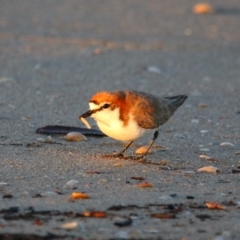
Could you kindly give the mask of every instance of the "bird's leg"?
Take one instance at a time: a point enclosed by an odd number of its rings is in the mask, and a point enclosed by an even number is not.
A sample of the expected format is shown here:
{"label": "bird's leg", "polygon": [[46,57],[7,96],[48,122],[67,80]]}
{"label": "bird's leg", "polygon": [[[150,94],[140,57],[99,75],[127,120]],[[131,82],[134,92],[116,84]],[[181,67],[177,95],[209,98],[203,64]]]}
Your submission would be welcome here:
{"label": "bird's leg", "polygon": [[156,131],[155,130],[154,135],[147,149],[144,154],[143,154],[140,156],[136,157],[136,159],[144,159],[150,149],[157,138],[159,134],[159,133],[160,132]]}
{"label": "bird's leg", "polygon": [[113,156],[116,157],[123,157],[123,153],[131,146],[134,141],[132,141],[128,143],[121,151],[117,153],[113,153]]}
{"label": "bird's leg", "polygon": [[129,148],[134,141],[132,141],[130,142],[119,152],[111,154],[106,154],[102,156],[107,157],[111,157],[122,158],[125,156],[123,155],[125,151]]}

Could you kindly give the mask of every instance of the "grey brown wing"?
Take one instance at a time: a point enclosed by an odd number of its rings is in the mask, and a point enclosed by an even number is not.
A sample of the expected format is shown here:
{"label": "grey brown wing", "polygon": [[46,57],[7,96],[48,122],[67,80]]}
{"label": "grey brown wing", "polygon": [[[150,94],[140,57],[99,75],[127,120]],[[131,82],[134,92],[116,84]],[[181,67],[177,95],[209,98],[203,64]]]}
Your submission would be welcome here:
{"label": "grey brown wing", "polygon": [[136,116],[136,120],[139,126],[146,129],[152,129],[157,128],[167,122],[170,117],[171,117],[173,113],[170,110],[165,102],[158,99],[159,100],[155,99],[149,103],[145,101],[141,102],[138,103],[135,109],[141,109],[141,111],[135,111],[134,114]]}

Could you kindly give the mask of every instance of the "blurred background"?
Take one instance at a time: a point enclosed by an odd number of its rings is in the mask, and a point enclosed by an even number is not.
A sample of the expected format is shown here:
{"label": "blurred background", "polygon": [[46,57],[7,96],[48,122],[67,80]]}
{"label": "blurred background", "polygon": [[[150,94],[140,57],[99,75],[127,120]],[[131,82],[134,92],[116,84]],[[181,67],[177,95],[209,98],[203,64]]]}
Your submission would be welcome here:
{"label": "blurred background", "polygon": [[[37,125],[40,117],[42,124],[57,123],[76,123],[79,114],[86,111],[88,100],[97,90],[133,89],[148,92],[159,95],[168,95],[185,93],[192,95],[192,100],[189,100],[188,107],[200,104],[213,105],[222,101],[222,106],[229,95],[233,97],[230,101],[234,102],[234,98],[239,98],[240,40],[240,12],[238,0],[210,0],[206,5],[195,7],[200,2],[193,0],[148,0],[94,0],[90,1],[82,0],[42,0],[22,1],[14,0],[8,1],[0,0],[0,100],[2,117],[31,118],[33,127]],[[234,112],[240,107],[233,103]]]}

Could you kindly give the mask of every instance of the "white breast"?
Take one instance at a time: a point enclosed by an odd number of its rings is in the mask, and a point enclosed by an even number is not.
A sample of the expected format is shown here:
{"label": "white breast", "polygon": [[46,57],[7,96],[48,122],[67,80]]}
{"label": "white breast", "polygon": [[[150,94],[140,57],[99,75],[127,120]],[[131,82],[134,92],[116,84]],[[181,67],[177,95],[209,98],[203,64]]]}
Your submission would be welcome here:
{"label": "white breast", "polygon": [[[124,126],[124,125],[123,121],[119,119],[119,108],[115,108],[114,110],[108,109],[102,109],[102,110],[91,115],[96,121],[100,130],[108,136],[117,140],[126,141],[132,141],[137,139],[143,136],[146,131],[146,130],[142,128],[138,125],[136,121],[134,121],[131,115],[127,125]],[[90,104],[90,109],[95,109],[97,108],[95,104],[91,103]]]}

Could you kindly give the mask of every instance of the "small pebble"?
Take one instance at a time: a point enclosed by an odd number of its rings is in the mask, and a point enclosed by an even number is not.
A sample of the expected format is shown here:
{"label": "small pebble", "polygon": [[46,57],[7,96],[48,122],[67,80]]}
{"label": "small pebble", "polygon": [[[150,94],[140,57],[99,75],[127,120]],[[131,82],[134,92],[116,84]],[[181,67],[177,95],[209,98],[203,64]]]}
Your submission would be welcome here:
{"label": "small pebble", "polygon": [[0,182],[0,186],[5,186],[9,184],[5,182]]}
{"label": "small pebble", "polygon": [[186,196],[187,199],[194,199],[194,197],[192,196]]}
{"label": "small pebble", "polygon": [[64,138],[68,141],[86,141],[87,139],[84,135],[78,132],[69,132]]}
{"label": "small pebble", "polygon": [[20,194],[22,197],[28,197],[29,196],[29,192],[25,191]]}
{"label": "small pebble", "polygon": [[148,66],[147,71],[150,72],[161,74],[162,72],[163,71],[159,68],[155,66]]}
{"label": "small pebble", "polygon": [[197,119],[193,119],[192,118],[191,123],[197,123],[195,124],[199,123],[199,120]]}
{"label": "small pebble", "polygon": [[233,147],[235,147],[235,145],[229,142],[223,142],[219,144],[221,145],[220,146]]}
{"label": "small pebble", "polygon": [[116,217],[114,219],[114,225],[118,226],[119,227],[123,227],[128,226],[132,224],[132,219],[130,218]]}
{"label": "small pebble", "polygon": [[53,141],[51,136],[47,136],[45,140],[46,143],[52,143]]}
{"label": "small pebble", "polygon": [[[148,148],[148,145],[144,145],[146,146],[142,146],[135,151],[135,153],[140,155],[145,154]],[[147,154],[151,154],[155,152],[154,151],[150,148]]]}
{"label": "small pebble", "polygon": [[75,180],[71,180],[67,182],[64,186],[66,188],[72,189],[76,189],[78,187],[79,183],[79,181]]}
{"label": "small pebble", "polygon": [[207,104],[201,103],[197,105],[199,106],[197,107],[202,108],[207,108],[209,106]]}
{"label": "small pebble", "polygon": [[41,138],[37,138],[37,141],[40,142],[45,142],[45,139]]}
{"label": "small pebble", "polygon": [[13,198],[13,195],[11,193],[7,193],[3,195],[3,198]]}
{"label": "small pebble", "polygon": [[198,172],[202,172],[213,173],[215,174],[220,172],[219,168],[212,166],[207,166],[200,168],[196,171]]}
{"label": "small pebble", "polygon": [[208,132],[208,130],[201,130],[200,132],[203,134]]}

